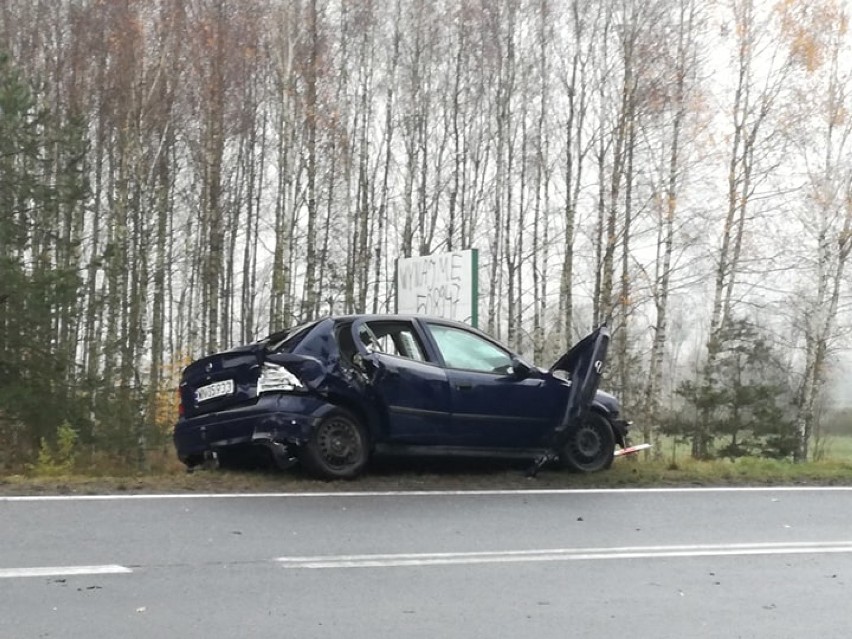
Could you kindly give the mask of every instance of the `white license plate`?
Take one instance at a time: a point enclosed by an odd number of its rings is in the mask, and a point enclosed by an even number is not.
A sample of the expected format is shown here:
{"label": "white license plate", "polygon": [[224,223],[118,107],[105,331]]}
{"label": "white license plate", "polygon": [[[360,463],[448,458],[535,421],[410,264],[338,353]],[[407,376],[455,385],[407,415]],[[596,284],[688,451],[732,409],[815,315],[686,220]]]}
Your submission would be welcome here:
{"label": "white license plate", "polygon": [[195,394],[196,398],[196,402],[200,403],[208,400],[232,394],[234,391],[234,383],[232,379],[216,382],[197,389]]}

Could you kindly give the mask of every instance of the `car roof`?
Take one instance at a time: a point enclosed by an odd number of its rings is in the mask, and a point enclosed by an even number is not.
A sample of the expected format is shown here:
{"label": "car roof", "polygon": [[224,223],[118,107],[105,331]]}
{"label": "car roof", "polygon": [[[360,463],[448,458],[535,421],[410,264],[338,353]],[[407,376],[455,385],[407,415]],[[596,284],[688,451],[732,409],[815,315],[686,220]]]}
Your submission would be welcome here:
{"label": "car roof", "polygon": [[328,318],[336,322],[352,322],[361,319],[369,321],[375,320],[394,321],[412,321],[417,320],[456,326],[466,329],[477,331],[480,330],[463,322],[435,316],[416,314],[351,314],[349,315],[342,315],[328,316]]}
{"label": "car roof", "polygon": [[268,335],[264,340],[272,340],[276,338],[285,336],[297,328],[311,326],[315,327],[329,321],[336,325],[350,323],[358,320],[377,321],[413,321],[417,320],[456,327],[479,334],[488,339],[494,341],[494,338],[481,330],[459,321],[434,316],[414,314],[348,314],[344,315],[325,315],[282,330],[276,331]]}

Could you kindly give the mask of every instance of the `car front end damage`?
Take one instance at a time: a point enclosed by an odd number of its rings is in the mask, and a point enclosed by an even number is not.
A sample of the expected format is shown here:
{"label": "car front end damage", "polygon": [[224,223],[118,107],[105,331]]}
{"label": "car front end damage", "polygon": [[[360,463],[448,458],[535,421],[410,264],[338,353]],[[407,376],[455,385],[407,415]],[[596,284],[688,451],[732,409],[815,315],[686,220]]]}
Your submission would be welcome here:
{"label": "car front end damage", "polygon": [[616,442],[621,448],[627,448],[627,436],[633,422],[622,418],[620,404],[617,398],[613,395],[605,391],[598,389],[594,397],[591,410],[598,412],[606,416],[612,426]]}
{"label": "car front end damage", "polygon": [[575,471],[590,472],[608,468],[612,462],[618,429],[609,420],[596,418],[594,406],[610,340],[610,332],[604,324],[576,344],[551,366],[550,373],[565,373],[570,383],[566,405],[561,420],[552,431],[547,449],[537,457],[527,471],[527,476],[534,477],[547,463],[558,462]]}

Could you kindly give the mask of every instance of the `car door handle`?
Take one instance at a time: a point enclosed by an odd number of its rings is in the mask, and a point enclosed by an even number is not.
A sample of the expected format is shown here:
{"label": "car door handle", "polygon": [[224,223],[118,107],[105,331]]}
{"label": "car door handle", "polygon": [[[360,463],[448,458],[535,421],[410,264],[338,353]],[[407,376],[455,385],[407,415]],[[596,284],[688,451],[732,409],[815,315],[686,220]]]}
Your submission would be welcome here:
{"label": "car door handle", "polygon": [[468,382],[461,382],[456,385],[457,390],[467,391],[472,390],[474,386],[472,383]]}

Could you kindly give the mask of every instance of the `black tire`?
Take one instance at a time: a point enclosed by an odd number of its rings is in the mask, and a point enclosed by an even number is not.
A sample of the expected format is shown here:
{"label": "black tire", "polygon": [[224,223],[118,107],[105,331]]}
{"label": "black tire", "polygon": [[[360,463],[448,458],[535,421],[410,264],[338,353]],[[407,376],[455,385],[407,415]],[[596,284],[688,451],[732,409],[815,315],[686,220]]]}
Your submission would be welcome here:
{"label": "black tire", "polygon": [[562,466],[574,472],[590,473],[608,469],[612,464],[614,458],[615,440],[613,429],[608,419],[599,413],[591,412],[579,424],[571,429],[568,440],[562,450],[560,455]]}
{"label": "black tire", "polygon": [[361,422],[350,413],[341,409],[336,409],[323,418],[314,430],[309,441],[302,450],[300,459],[311,473],[325,479],[350,479],[360,475],[369,460],[369,444],[366,432]]}

